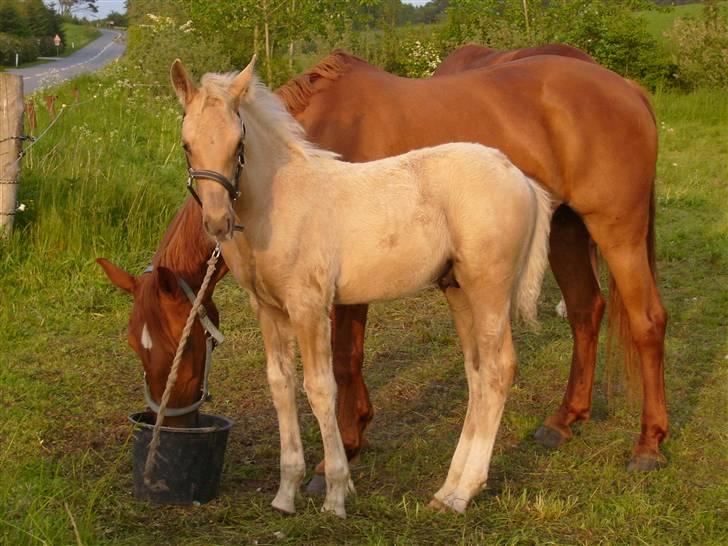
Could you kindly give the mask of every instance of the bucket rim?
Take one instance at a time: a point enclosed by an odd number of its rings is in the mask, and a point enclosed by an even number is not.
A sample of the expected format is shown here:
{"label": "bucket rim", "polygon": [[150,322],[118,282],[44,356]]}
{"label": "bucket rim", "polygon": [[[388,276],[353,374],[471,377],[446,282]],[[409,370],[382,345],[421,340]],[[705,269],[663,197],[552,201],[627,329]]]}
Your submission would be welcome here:
{"label": "bucket rim", "polygon": [[[200,412],[200,416],[208,417],[220,422],[220,426],[216,425],[203,427],[198,427],[180,428],[164,426],[160,427],[161,432],[191,434],[207,434],[217,432],[228,431],[233,426],[234,421],[224,416],[218,414],[206,413]],[[126,419],[133,425],[134,429],[143,429],[152,430],[155,424],[144,423],[139,420],[144,416],[149,415],[153,415],[153,411],[144,411],[131,413]]]}

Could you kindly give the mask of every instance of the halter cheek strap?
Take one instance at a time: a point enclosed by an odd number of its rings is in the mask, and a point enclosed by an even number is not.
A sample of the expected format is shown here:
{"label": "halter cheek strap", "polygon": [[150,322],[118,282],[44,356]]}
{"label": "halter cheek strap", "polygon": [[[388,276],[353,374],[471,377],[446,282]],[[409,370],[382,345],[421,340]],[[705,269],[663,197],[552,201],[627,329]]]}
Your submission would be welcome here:
{"label": "halter cheek strap", "polygon": [[[188,172],[187,189],[200,206],[202,206],[201,200],[194,187],[194,181],[200,179],[211,180],[221,185],[227,192],[232,203],[234,203],[240,194],[239,185],[239,179],[245,164],[245,147],[244,143],[246,131],[241,119],[241,123],[243,135],[239,144],[236,159],[236,164],[232,181],[222,174],[215,171],[207,170],[196,170],[192,168],[189,160],[189,156],[185,154],[187,162]],[[243,231],[243,226],[235,224],[234,229],[237,231]]]}
{"label": "halter cheek strap", "polygon": [[[198,317],[205,332],[206,336],[206,350],[204,372],[200,398],[194,403],[184,407],[178,408],[166,408],[164,416],[175,417],[186,415],[195,411],[206,401],[211,400],[211,395],[209,391],[208,381],[212,360],[212,353],[215,347],[224,342],[224,336],[210,319],[204,306],[200,306],[198,310]],[[160,406],[153,398],[147,381],[145,372],[144,377],[144,395],[147,406],[155,413],[159,413]],[[190,303],[194,303],[196,295],[189,286],[183,279],[178,278],[178,282]],[[149,265],[143,273],[147,273],[153,271],[153,266]]]}

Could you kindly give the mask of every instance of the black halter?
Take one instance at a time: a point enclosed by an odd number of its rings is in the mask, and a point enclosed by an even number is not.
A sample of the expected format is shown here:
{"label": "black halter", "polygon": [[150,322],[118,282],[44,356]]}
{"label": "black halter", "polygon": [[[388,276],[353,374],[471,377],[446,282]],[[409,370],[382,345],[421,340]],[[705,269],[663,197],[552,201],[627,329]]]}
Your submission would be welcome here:
{"label": "black halter", "polygon": [[[244,152],[245,126],[241,121],[243,135],[239,144],[236,156],[236,165],[232,180],[229,179],[222,174],[215,171],[207,170],[194,170],[191,165],[189,159],[189,155],[185,154],[188,170],[188,174],[187,189],[200,206],[203,205],[194,187],[194,181],[200,179],[205,179],[215,181],[224,187],[228,194],[232,203],[240,196],[239,183],[239,179],[245,164]],[[235,226],[235,229],[242,230],[242,226]]]}

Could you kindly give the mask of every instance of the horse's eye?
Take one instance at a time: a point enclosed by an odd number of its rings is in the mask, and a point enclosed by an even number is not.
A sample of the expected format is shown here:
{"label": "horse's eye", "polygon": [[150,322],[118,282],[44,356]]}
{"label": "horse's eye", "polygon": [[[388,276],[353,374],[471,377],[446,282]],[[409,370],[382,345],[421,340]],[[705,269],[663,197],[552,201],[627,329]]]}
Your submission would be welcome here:
{"label": "horse's eye", "polygon": [[189,153],[189,145],[185,142],[183,142],[182,145],[183,150],[188,153]]}

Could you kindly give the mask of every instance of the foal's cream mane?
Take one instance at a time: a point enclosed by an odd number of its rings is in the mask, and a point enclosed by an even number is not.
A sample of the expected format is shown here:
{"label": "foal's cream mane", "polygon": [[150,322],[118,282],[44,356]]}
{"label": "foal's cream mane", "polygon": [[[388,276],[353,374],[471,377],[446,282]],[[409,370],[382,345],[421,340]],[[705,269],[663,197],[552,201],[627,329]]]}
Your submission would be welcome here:
{"label": "foal's cream mane", "polygon": [[[240,109],[245,113],[245,117],[253,117],[256,121],[278,137],[290,150],[306,158],[320,158],[335,159],[340,156],[336,153],[320,149],[314,144],[306,140],[305,131],[295,118],[287,111],[280,97],[274,93],[254,75],[245,96],[241,101]],[[233,100],[228,90],[238,72],[228,73],[209,73],[204,75],[201,80],[201,91],[207,95],[202,97],[204,101],[209,97],[219,99],[232,108]]]}

